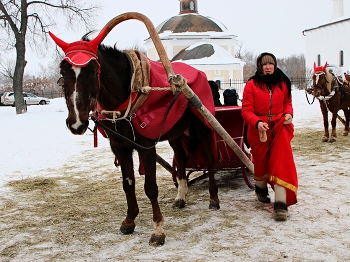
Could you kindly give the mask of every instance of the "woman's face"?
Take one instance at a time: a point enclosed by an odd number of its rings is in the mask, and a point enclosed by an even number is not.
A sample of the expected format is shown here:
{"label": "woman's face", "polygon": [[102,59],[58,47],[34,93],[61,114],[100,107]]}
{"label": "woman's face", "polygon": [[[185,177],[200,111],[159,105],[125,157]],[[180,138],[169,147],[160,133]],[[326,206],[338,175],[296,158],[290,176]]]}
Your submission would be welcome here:
{"label": "woman's face", "polygon": [[274,72],[274,64],[268,63],[267,63],[262,66],[263,74],[267,75],[269,74],[273,74]]}

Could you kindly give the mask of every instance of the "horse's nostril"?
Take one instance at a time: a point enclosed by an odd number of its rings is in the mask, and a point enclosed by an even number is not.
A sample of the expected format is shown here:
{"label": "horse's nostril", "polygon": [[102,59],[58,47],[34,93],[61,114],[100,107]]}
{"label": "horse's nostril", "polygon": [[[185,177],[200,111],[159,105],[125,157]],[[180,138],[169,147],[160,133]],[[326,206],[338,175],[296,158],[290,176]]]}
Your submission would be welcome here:
{"label": "horse's nostril", "polygon": [[85,125],[81,125],[77,128],[76,132],[77,134],[81,134],[85,132],[84,131],[87,129],[83,126]]}
{"label": "horse's nostril", "polygon": [[89,122],[88,120],[84,121],[80,124],[79,125],[71,123],[70,122],[67,118],[66,123],[68,129],[73,133],[71,134],[80,135],[84,134],[88,127]]}

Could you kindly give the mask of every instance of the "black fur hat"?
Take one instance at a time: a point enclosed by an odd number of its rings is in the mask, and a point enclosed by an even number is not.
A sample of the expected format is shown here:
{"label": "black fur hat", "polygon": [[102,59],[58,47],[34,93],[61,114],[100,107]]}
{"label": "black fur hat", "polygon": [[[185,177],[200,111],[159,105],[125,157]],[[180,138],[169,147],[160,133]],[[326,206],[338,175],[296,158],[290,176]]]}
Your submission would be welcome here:
{"label": "black fur hat", "polygon": [[212,89],[218,90],[219,89],[217,85],[213,80],[209,80],[208,82],[210,86],[211,90]]}
{"label": "black fur hat", "polygon": [[232,97],[236,96],[237,92],[236,89],[227,89],[223,92],[223,96],[226,97]]}

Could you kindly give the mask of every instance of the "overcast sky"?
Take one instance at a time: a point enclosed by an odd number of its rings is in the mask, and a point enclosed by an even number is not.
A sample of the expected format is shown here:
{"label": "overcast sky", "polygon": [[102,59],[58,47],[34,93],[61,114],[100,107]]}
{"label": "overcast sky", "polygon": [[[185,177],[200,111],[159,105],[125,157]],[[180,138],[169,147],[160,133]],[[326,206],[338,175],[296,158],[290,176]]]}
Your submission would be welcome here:
{"label": "overcast sky", "polygon": [[[257,54],[266,51],[272,52],[279,58],[295,54],[305,53],[305,38],[302,33],[303,30],[313,28],[331,21],[333,10],[333,0],[214,0],[197,0],[199,14],[217,19],[225,25],[232,34],[236,35],[246,49]],[[178,15],[180,10],[180,5],[178,0],[106,0],[101,0],[103,7],[100,15],[97,19],[96,30],[100,30],[111,18],[126,12],[139,12],[147,16],[153,23],[155,27],[168,18]],[[146,28],[142,22],[135,20],[128,20],[116,26],[103,42],[112,45],[118,41],[118,47],[123,48],[142,43],[149,35]],[[85,32],[66,33],[63,28],[55,28],[51,30],[67,42],[79,40]],[[30,73],[37,68],[38,60],[34,54],[28,49],[27,59],[28,59],[27,69]],[[344,0],[344,16],[350,16],[350,0]]]}

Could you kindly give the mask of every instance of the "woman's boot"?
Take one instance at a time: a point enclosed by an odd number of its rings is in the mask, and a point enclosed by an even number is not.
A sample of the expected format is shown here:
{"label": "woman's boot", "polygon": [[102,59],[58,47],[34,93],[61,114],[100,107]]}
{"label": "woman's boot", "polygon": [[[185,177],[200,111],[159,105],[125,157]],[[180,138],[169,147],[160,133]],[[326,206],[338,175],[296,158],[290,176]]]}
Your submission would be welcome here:
{"label": "woman's boot", "polygon": [[274,185],[275,194],[274,213],[274,219],[277,221],[285,221],[287,220],[288,210],[286,202],[286,189],[283,187],[276,184],[277,185]]}
{"label": "woman's boot", "polygon": [[257,196],[259,201],[263,203],[269,203],[271,202],[270,197],[269,195],[267,185],[265,188],[261,188],[256,185],[255,186],[255,192]]}
{"label": "woman's boot", "polygon": [[285,221],[287,220],[288,210],[286,203],[282,202],[275,202],[274,205],[274,219],[277,221]]}

